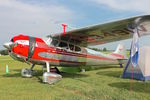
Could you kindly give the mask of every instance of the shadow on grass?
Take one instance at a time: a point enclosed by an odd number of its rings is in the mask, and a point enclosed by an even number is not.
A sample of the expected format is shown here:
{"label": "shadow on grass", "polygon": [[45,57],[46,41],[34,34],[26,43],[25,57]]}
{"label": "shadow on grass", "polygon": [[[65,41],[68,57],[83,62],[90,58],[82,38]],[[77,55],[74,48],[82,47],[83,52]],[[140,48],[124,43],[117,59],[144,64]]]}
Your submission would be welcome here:
{"label": "shadow on grass", "polygon": [[122,71],[100,71],[95,74],[107,76],[111,77],[120,78],[122,74]]}
{"label": "shadow on grass", "polygon": [[[70,73],[71,67],[68,73],[66,72],[61,72],[61,74],[63,77],[64,78],[74,78],[87,77],[88,75],[83,74],[79,73],[79,70],[78,72],[74,72]],[[120,68],[119,67],[118,65],[107,65],[109,66],[103,65],[99,65],[101,66],[88,66],[82,67],[86,69],[87,67],[87,71],[95,70],[102,69],[116,68]],[[21,69],[14,69],[11,71],[15,72],[13,74],[9,73],[10,74],[1,75],[4,77],[21,77]],[[44,75],[42,74],[44,73],[40,70],[36,70],[36,73],[32,76],[36,76],[36,77]],[[96,74],[103,75],[107,75],[107,74],[104,73],[106,72],[99,72]],[[108,73],[108,77],[109,76],[112,76],[113,73]],[[116,76],[115,73],[114,76]]]}
{"label": "shadow on grass", "polygon": [[11,72],[7,74],[1,75],[4,77],[16,77],[14,78],[19,77],[21,77],[21,72],[20,74],[21,70],[17,69],[13,69],[15,70],[11,70],[14,72],[16,72],[12,74]]}
{"label": "shadow on grass", "polygon": [[61,73],[62,77],[65,78],[78,78],[87,77],[89,76],[84,74],[78,73],[68,73],[65,72]]}
{"label": "shadow on grass", "polygon": [[[21,77],[21,70],[16,69],[12,70],[16,73],[12,73],[1,75],[4,77]],[[38,76],[43,75],[42,72],[43,71],[37,70],[36,71],[33,75],[34,76]]]}
{"label": "shadow on grass", "polygon": [[120,68],[120,66],[116,65],[106,65],[108,66],[104,65],[101,65],[97,66],[91,66],[81,67],[87,69],[87,71],[95,70],[104,69],[116,68]]}
{"label": "shadow on grass", "polygon": [[[81,74],[75,73],[63,73],[65,72],[59,74],[62,75],[62,79],[65,78],[77,78],[88,77],[88,75]],[[37,74],[33,76],[36,77],[38,80],[38,82],[43,83],[42,75],[44,74],[41,75]]]}
{"label": "shadow on grass", "polygon": [[1,76],[6,77],[13,77],[18,78],[16,77],[21,77],[21,73],[15,73],[13,74],[5,74]]}
{"label": "shadow on grass", "polygon": [[[75,78],[86,77],[89,75],[86,75],[78,73],[70,73],[62,72],[59,74],[61,74],[63,78]],[[3,77],[21,77],[21,73],[20,70],[14,69],[16,70],[12,70],[16,73],[10,74],[12,73],[6,74],[4,74]],[[35,70],[37,71],[33,74],[33,78],[34,76],[37,77],[38,79],[41,77],[38,77],[43,75],[43,71],[39,70]]]}
{"label": "shadow on grass", "polygon": [[[149,93],[150,93],[150,83],[144,82],[133,82],[132,85],[132,91],[136,92]],[[128,82],[117,82],[115,83],[109,84],[109,86],[114,87],[121,89],[125,89],[129,91],[130,91],[130,84],[132,83]]]}
{"label": "shadow on grass", "polygon": [[17,72],[21,72],[21,69],[14,69],[11,71]]}

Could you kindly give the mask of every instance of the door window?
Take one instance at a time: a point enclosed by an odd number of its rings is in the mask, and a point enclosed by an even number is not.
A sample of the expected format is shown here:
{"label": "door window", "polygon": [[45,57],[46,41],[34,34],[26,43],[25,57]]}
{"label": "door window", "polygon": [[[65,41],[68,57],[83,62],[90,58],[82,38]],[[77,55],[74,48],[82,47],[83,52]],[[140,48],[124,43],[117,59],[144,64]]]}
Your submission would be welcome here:
{"label": "door window", "polygon": [[80,52],[81,50],[81,48],[77,46],[75,46],[75,51]]}
{"label": "door window", "polygon": [[59,47],[63,48],[68,49],[68,47],[67,43],[63,42],[60,42]]}
{"label": "door window", "polygon": [[74,45],[70,44],[69,45],[69,49],[72,51],[74,51]]}

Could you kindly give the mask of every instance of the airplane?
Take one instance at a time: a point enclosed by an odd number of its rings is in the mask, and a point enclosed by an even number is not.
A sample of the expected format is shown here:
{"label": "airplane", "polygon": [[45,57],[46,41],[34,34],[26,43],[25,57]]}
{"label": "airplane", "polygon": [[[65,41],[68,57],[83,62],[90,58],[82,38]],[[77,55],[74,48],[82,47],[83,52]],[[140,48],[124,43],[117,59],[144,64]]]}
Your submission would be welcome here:
{"label": "airplane", "polygon": [[106,23],[102,24],[94,25],[82,28],[76,29],[62,33],[49,35],[43,38],[29,36],[23,35],[21,34],[13,37],[10,42],[4,44],[4,47],[8,49],[9,50],[9,54],[13,59],[31,64],[33,66],[29,69],[22,69],[21,74],[25,77],[31,77],[33,73],[33,69],[35,65],[40,65],[44,66],[48,69],[47,70],[46,74],[42,74],[46,76],[45,81],[43,78],[43,82],[48,82],[48,79],[53,79],[57,78],[60,79],[61,75],[60,74],[52,73],[50,67],[51,69],[51,66],[73,67],[88,66],[93,66],[113,64],[118,64],[121,66],[125,63],[127,59],[124,46],[123,45],[119,45],[116,50],[116,51],[109,54],[105,54],[101,52],[97,52],[88,48],[88,46],[100,45],[103,44],[118,41],[127,39],[132,38],[135,29],[138,29],[138,34],[141,38],[141,36],[149,35],[150,33],[150,15],[145,15],[141,16],[137,16],[120,20]]}

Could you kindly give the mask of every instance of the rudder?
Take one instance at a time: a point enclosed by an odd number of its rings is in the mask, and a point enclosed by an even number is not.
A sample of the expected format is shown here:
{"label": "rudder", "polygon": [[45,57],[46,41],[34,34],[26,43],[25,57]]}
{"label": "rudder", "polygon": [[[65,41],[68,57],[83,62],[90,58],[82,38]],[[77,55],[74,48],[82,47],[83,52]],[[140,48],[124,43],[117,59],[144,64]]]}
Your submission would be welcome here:
{"label": "rudder", "polygon": [[116,49],[115,52],[111,53],[111,55],[119,59],[127,59],[125,46],[121,44],[119,44]]}

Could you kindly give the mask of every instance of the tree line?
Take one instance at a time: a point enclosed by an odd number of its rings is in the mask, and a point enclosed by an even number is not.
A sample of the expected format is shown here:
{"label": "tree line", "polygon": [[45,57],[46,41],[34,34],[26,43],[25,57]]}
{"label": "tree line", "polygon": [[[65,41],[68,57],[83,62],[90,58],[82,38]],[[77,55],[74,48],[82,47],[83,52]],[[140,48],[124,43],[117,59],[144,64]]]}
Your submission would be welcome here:
{"label": "tree line", "polygon": [[3,55],[8,55],[8,50],[6,49],[4,50],[0,50],[0,54]]}
{"label": "tree line", "polygon": [[102,48],[104,49],[94,48],[89,48],[96,51],[107,51],[106,47]]}

